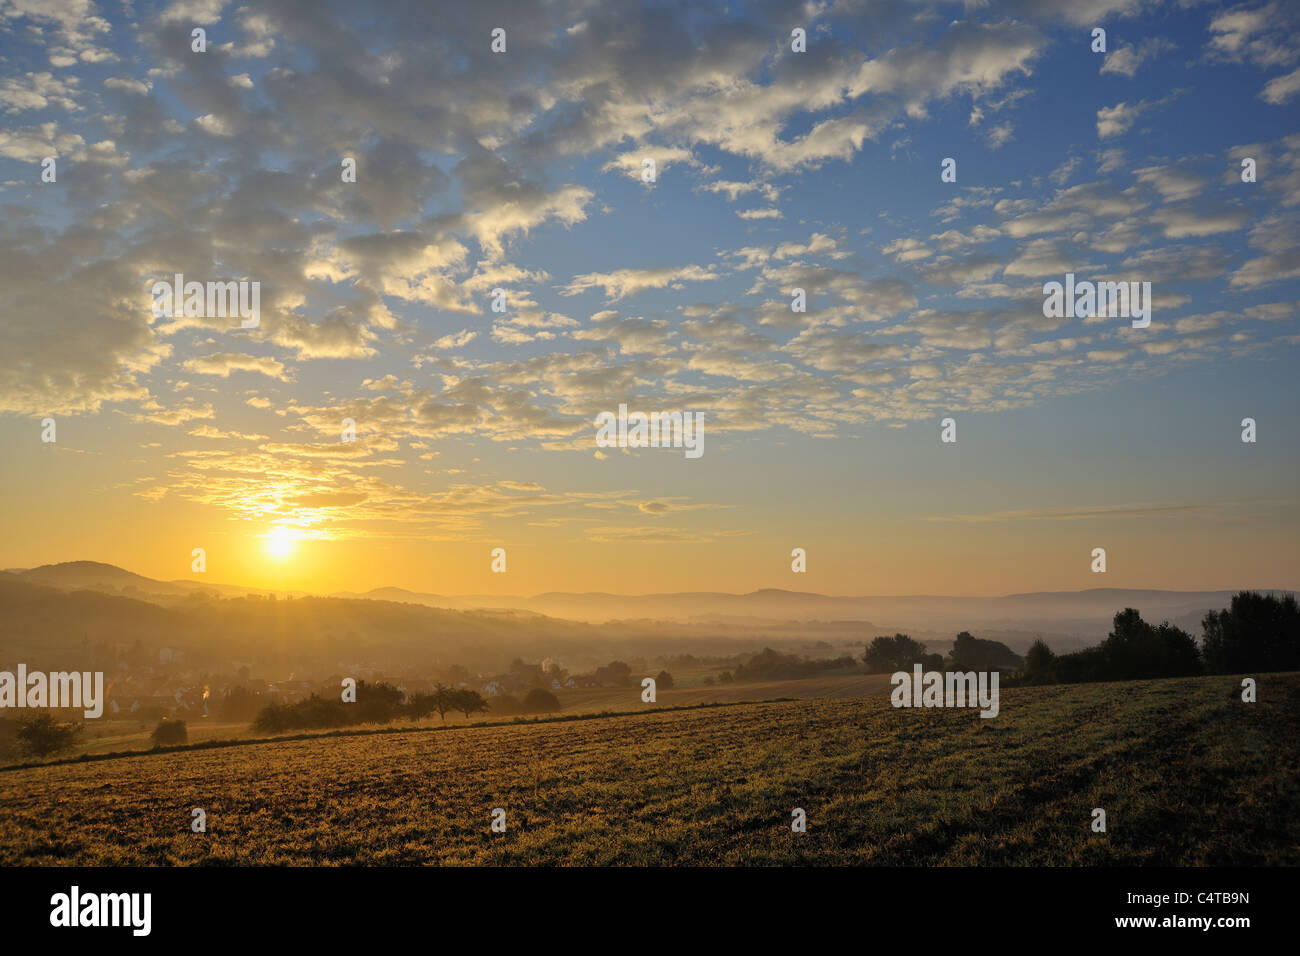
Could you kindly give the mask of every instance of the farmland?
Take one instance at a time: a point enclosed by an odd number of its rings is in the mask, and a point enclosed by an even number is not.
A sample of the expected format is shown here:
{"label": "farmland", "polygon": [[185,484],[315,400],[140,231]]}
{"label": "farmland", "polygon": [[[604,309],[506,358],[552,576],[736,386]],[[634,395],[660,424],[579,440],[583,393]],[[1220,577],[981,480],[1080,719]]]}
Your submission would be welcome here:
{"label": "farmland", "polygon": [[[169,752],[0,772],[0,864],[249,865],[594,864],[1195,865],[1300,863],[1300,752],[1300,674],[1260,676],[1258,704],[1242,704],[1237,677],[1209,677],[1003,690],[999,717],[987,721],[964,709],[893,709],[884,695],[762,702],[541,723],[417,728]],[[507,833],[489,833],[489,812],[507,809]],[[208,833],[189,831],[192,807],[207,811]],[[808,832],[791,833],[791,809],[807,811]],[[1107,833],[1090,832],[1092,810],[1107,810]]]}
{"label": "farmland", "polygon": [[[746,682],[710,687],[687,679],[682,687],[658,690],[656,705],[660,707],[682,707],[718,702],[760,701],[781,698],[840,698],[889,693],[889,676],[855,674],[793,680]],[[77,741],[72,756],[150,749],[155,722],[120,718],[106,718],[89,724],[87,733]],[[563,714],[578,715],[632,710],[640,706],[641,687],[632,683],[625,687],[606,687],[559,691],[556,696]],[[189,742],[195,743],[263,736],[252,732],[249,724],[191,717],[187,721]],[[514,717],[497,715],[490,709],[486,714],[469,720],[453,711],[443,719],[432,717],[401,725],[428,728],[469,723],[513,721]],[[0,766],[21,762],[21,756],[11,750],[0,754]]]}

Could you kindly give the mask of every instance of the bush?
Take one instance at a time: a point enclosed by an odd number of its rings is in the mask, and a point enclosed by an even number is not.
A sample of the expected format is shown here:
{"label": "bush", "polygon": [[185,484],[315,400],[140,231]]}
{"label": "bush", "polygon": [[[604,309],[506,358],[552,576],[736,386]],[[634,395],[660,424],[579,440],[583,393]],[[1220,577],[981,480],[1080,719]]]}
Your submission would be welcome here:
{"label": "bush", "polygon": [[806,659],[794,654],[784,654],[765,647],[761,652],[752,656],[746,663],[740,664],[735,668],[734,679],[738,681],[789,680],[818,676],[825,673],[845,670],[856,671],[858,666],[856,661],[850,656],[833,659]]}
{"label": "bush", "polygon": [[290,729],[294,725],[294,716],[288,707],[279,703],[273,702],[262,709],[258,714],[253,723],[253,729],[264,732],[280,732]]}
{"label": "bush", "polygon": [[674,685],[672,676],[667,670],[661,670],[655,679],[657,690],[672,689]]}
{"label": "bush", "polygon": [[402,715],[406,709],[401,703],[401,693],[389,685],[382,683],[370,685],[363,681],[358,681],[356,703],[343,703],[341,699],[321,697],[315,694],[308,698],[291,704],[271,703],[259,712],[253,724],[254,729],[265,732],[278,732],[301,729],[331,729],[369,722],[386,723]]}
{"label": "bush", "polygon": [[560,701],[556,695],[542,688],[532,688],[525,697],[523,707],[525,713],[543,713],[558,712],[561,708]]}
{"label": "bush", "polygon": [[81,725],[72,723],[60,724],[49,713],[20,716],[16,735],[20,746],[25,752],[37,757],[43,757],[70,750],[74,747],[82,729]]}
{"label": "bush", "polygon": [[390,721],[399,716],[402,706],[403,693],[395,687],[383,682],[373,684],[369,684],[363,680],[358,682],[356,704],[352,705],[358,712],[355,720],[349,722],[367,722],[382,723]]}
{"label": "bush", "polygon": [[182,720],[171,720],[164,718],[157,726],[150,737],[155,747],[162,746],[182,745],[188,743],[187,724]]}

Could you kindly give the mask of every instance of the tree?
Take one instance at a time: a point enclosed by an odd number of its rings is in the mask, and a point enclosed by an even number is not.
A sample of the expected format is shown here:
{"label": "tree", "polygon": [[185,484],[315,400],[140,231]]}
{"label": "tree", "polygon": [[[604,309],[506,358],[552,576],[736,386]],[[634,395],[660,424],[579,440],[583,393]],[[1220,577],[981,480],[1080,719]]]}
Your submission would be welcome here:
{"label": "tree", "polygon": [[72,749],[82,730],[81,725],[72,723],[60,724],[50,714],[42,713],[19,717],[17,736],[20,745],[24,750],[37,757],[44,757]]}
{"label": "tree", "polygon": [[426,693],[416,693],[411,696],[406,706],[407,715],[414,721],[432,714],[436,709],[434,702],[434,695]]}
{"label": "tree", "polygon": [[1184,631],[1166,622],[1157,628],[1143,621],[1137,609],[1127,608],[1115,615],[1113,629],[1101,646],[1104,679],[1113,680],[1187,676],[1203,673],[1199,650],[1194,639]]}
{"label": "tree", "polygon": [[935,667],[942,666],[942,655],[926,655],[924,644],[916,641],[905,634],[897,633],[893,637],[879,636],[874,639],[863,656],[869,673],[890,673],[911,669],[915,663],[921,663],[923,667]]}
{"label": "tree", "polygon": [[976,638],[968,632],[964,631],[957,635],[949,659],[950,667],[960,671],[991,671],[1003,666],[1014,668],[1021,666],[1021,658],[1002,642]]}
{"label": "tree", "polygon": [[183,745],[188,743],[187,724],[182,720],[172,720],[164,718],[157,726],[153,732],[151,738],[155,747],[177,745]]}
{"label": "tree", "polygon": [[399,713],[402,705],[402,692],[395,687],[383,682],[369,684],[362,680],[357,683],[355,722],[387,722]]}
{"label": "tree", "polygon": [[1211,673],[1244,673],[1250,671],[1286,671],[1300,669],[1300,608],[1293,594],[1280,598],[1255,592],[1244,591],[1233,595],[1229,609],[1208,612],[1203,619],[1203,650],[1206,669]]}
{"label": "tree", "polygon": [[604,685],[621,686],[627,686],[632,671],[628,664],[621,661],[614,661],[607,665],[597,668],[594,674],[597,681]]}
{"label": "tree", "polygon": [[669,689],[673,689],[673,679],[671,674],[666,670],[661,670],[655,679],[657,690]]}
{"label": "tree", "polygon": [[1055,679],[1056,656],[1045,642],[1040,638],[1033,643],[1026,654],[1023,667],[1023,676],[1026,683],[1035,684],[1041,684],[1052,683]]}
{"label": "tree", "polygon": [[277,733],[290,729],[293,723],[293,716],[288,706],[272,701],[258,713],[253,723],[253,729],[263,732]]}
{"label": "tree", "polygon": [[435,689],[430,702],[432,707],[439,715],[441,720],[445,723],[445,716],[448,711],[453,709],[454,700],[453,696],[455,692],[454,688],[449,688],[439,682],[435,685]]}
{"label": "tree", "polygon": [[478,692],[465,689],[459,689],[451,691],[451,708],[463,713],[467,719],[474,713],[486,713],[488,709],[488,704]]}

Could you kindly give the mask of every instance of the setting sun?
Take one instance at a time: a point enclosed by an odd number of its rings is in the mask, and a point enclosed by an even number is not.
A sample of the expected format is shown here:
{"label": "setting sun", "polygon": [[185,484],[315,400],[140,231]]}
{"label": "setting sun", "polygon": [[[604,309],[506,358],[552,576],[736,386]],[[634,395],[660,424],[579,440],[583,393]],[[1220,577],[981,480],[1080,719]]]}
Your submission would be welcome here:
{"label": "setting sun", "polygon": [[277,560],[284,560],[291,556],[294,550],[294,537],[291,531],[281,528],[275,528],[267,536],[267,551],[269,555]]}

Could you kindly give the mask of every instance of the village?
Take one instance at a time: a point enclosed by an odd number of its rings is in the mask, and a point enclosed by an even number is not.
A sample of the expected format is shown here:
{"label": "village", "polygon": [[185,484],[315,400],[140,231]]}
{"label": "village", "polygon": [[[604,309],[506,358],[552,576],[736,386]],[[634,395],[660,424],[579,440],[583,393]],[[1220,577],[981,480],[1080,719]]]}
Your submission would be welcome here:
{"label": "village", "polygon": [[417,695],[432,693],[438,685],[477,692],[486,699],[524,694],[537,687],[554,693],[584,689],[631,686],[631,666],[616,661],[585,674],[570,675],[557,659],[547,657],[535,664],[516,658],[505,672],[490,675],[472,674],[464,667],[455,664],[420,675],[408,669],[395,673],[372,663],[360,662],[339,668],[334,674],[306,676],[292,671],[283,677],[258,677],[251,662],[231,661],[228,672],[215,674],[208,667],[201,670],[190,662],[189,647],[159,647],[156,658],[143,665],[126,665],[106,678],[104,718],[155,721],[165,717],[187,719],[251,720],[264,706],[292,704],[313,696],[338,697],[341,681],[347,677],[395,688],[406,702]]}

